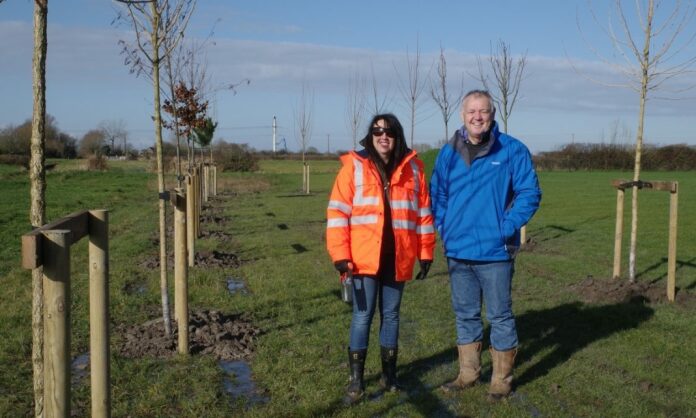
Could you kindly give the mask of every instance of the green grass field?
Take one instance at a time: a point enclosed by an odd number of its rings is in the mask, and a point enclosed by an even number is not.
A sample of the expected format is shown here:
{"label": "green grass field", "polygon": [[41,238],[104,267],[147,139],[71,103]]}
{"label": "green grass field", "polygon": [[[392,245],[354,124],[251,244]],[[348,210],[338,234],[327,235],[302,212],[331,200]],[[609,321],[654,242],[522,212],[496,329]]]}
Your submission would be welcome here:
{"label": "green grass field", "polygon": [[[455,395],[441,393],[437,387],[455,376],[457,370],[454,325],[449,299],[449,282],[440,247],[428,280],[408,283],[403,300],[398,374],[407,391],[379,396],[378,319],[374,322],[366,369],[368,399],[348,409],[341,398],[348,378],[346,353],[350,310],[339,298],[339,281],[324,247],[325,207],[338,163],[334,161],[311,162],[311,195],[301,195],[301,163],[294,161],[262,161],[260,173],[220,173],[218,204],[228,220],[223,229],[232,235],[230,242],[200,239],[197,248],[234,252],[245,261],[238,269],[190,269],[190,309],[209,308],[231,313],[249,312],[261,331],[251,363],[255,384],[268,402],[260,403],[230,396],[223,387],[224,374],[216,361],[205,356],[134,360],[112,355],[112,414],[116,417],[227,417],[346,416],[451,417],[696,417],[696,384],[692,378],[696,365],[695,304],[641,303],[583,303],[573,286],[589,277],[608,279],[612,270],[616,195],[610,180],[631,177],[631,173],[605,172],[541,172],[542,208],[527,227],[534,246],[519,255],[512,287],[520,337],[515,396],[493,405],[485,401],[486,384]],[[157,234],[156,176],[142,164],[111,162],[108,172],[83,172],[79,164],[62,162],[48,174],[47,213],[49,222],[79,209],[110,209],[110,287],[112,324],[138,324],[157,317],[159,309],[159,271],[140,267],[141,260],[158,252],[152,240]],[[3,287],[0,302],[0,417],[31,416],[33,409],[31,370],[31,274],[20,268],[20,236],[30,230],[28,218],[29,198],[27,172],[0,164],[0,184],[5,195],[0,206],[0,276]],[[637,263],[638,281],[666,286],[669,199],[666,192],[641,192]],[[696,292],[696,244],[691,231],[696,230],[696,177],[693,172],[652,172],[642,175],[646,180],[678,180],[680,187],[677,285],[681,292]],[[72,351],[75,356],[88,351],[87,248],[84,240],[72,248]],[[73,411],[89,415],[89,379],[83,379],[73,387]],[[230,294],[225,287],[228,276],[243,280],[249,293]],[[483,380],[490,379],[490,356],[483,354]],[[630,225],[630,191],[626,198],[625,225]],[[427,166],[432,166],[434,152],[423,155]],[[626,267],[628,241],[626,232],[624,262]]]}

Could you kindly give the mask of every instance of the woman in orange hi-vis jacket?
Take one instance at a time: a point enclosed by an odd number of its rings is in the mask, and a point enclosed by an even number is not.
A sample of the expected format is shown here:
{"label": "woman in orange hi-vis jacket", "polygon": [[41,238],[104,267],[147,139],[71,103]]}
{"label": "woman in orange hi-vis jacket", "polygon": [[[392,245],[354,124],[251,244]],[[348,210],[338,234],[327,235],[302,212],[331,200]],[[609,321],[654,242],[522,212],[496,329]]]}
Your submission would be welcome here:
{"label": "woman in orange hi-vis jacket", "polygon": [[343,274],[351,272],[353,276],[353,308],[349,347],[350,381],[347,391],[347,402],[353,403],[362,398],[364,391],[363,375],[371,322],[378,302],[380,317],[380,338],[382,369],[381,386],[386,390],[397,391],[396,362],[398,349],[399,311],[405,282],[411,280],[416,259],[420,261],[420,270],[415,279],[425,279],[432,262],[435,239],[428,188],[425,181],[423,164],[415,152],[407,148],[402,125],[392,113],[373,116],[367,135],[359,142],[365,149],[347,153],[341,157],[342,166],[335,180],[327,210],[327,249],[337,270]]}

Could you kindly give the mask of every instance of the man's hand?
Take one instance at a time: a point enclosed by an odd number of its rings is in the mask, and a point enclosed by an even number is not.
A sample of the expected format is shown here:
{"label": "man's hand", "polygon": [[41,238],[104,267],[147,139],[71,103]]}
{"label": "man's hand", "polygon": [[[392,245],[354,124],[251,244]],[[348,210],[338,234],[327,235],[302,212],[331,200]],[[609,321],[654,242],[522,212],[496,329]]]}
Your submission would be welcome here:
{"label": "man's hand", "polygon": [[415,279],[418,280],[422,280],[426,279],[427,276],[430,268],[432,264],[432,260],[420,260],[420,270],[417,275]]}
{"label": "man's hand", "polygon": [[351,272],[353,268],[352,263],[350,260],[341,260],[334,262],[334,266],[338,272],[340,272],[342,275]]}

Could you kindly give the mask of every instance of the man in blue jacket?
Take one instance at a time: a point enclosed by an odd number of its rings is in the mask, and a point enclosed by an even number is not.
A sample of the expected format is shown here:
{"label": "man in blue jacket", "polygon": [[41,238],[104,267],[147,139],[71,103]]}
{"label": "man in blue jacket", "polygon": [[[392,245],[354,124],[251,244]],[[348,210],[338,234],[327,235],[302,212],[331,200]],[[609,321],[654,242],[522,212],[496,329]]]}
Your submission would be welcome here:
{"label": "man in blue jacket", "polygon": [[531,218],[539,207],[541,192],[529,150],[522,142],[499,131],[494,119],[495,111],[493,99],[487,91],[472,90],[463,99],[461,115],[464,125],[439,152],[430,184],[433,214],[436,228],[442,239],[449,269],[452,305],[455,314],[459,360],[459,373],[456,379],[441,387],[447,392],[475,385],[480,378],[480,357],[483,338],[483,326],[481,316],[482,302],[485,301],[487,319],[490,323],[490,347],[493,369],[488,396],[490,400],[498,400],[511,394],[512,371],[518,343],[515,320],[512,310],[511,284],[514,268],[514,256],[520,245],[519,231]]}

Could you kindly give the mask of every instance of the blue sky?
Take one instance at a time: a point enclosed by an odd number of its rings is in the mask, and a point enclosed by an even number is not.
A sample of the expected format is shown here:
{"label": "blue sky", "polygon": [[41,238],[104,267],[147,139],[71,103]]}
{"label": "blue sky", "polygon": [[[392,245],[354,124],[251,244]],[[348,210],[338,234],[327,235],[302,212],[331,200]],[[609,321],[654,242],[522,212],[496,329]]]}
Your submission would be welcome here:
{"label": "blue sky", "polygon": [[[388,111],[395,113],[410,132],[409,114],[398,88],[399,74],[405,75],[406,51],[413,55],[418,41],[424,73],[428,70],[443,47],[447,61],[451,95],[463,84],[465,90],[482,87],[468,74],[476,74],[476,55],[486,58],[492,44],[500,40],[509,44],[513,54],[527,53],[527,66],[520,96],[509,120],[509,132],[524,141],[533,152],[552,150],[570,142],[634,142],[637,127],[638,95],[630,89],[611,88],[589,81],[589,77],[617,83],[626,80],[593,52],[592,48],[615,62],[617,57],[601,27],[591,19],[587,0],[476,1],[318,1],[200,0],[186,37],[201,40],[214,29],[213,39],[206,48],[208,71],[215,85],[250,79],[252,83],[238,88],[236,95],[224,90],[210,96],[211,114],[219,123],[215,138],[248,144],[258,149],[272,148],[272,117],[278,116],[278,138],[285,138],[289,148],[297,150],[296,114],[303,84],[313,93],[312,137],[308,143],[321,151],[352,148],[352,141],[347,119],[348,80],[356,73],[371,79],[372,67]],[[147,80],[128,73],[117,41],[134,37],[127,26],[113,26],[116,4],[105,0],[52,0],[49,4],[49,38],[47,72],[47,109],[56,119],[60,129],[78,137],[103,122],[123,120],[129,132],[129,141],[140,148],[153,145],[152,89]],[[0,6],[0,127],[19,124],[31,117],[32,0],[5,0]],[[696,146],[696,89],[678,96],[668,90],[696,84],[696,74],[690,73],[675,79],[656,94],[680,100],[649,100],[644,141],[654,144],[687,143]],[[435,144],[445,136],[442,119],[431,100],[425,100],[419,109],[414,135],[417,143]],[[590,3],[602,25],[612,22],[607,0]],[[685,47],[681,56],[696,56],[695,43]],[[633,1],[626,2],[629,17],[633,18]],[[460,122],[456,114],[450,124],[458,128]],[[673,6],[673,1],[667,1],[661,13]]]}

